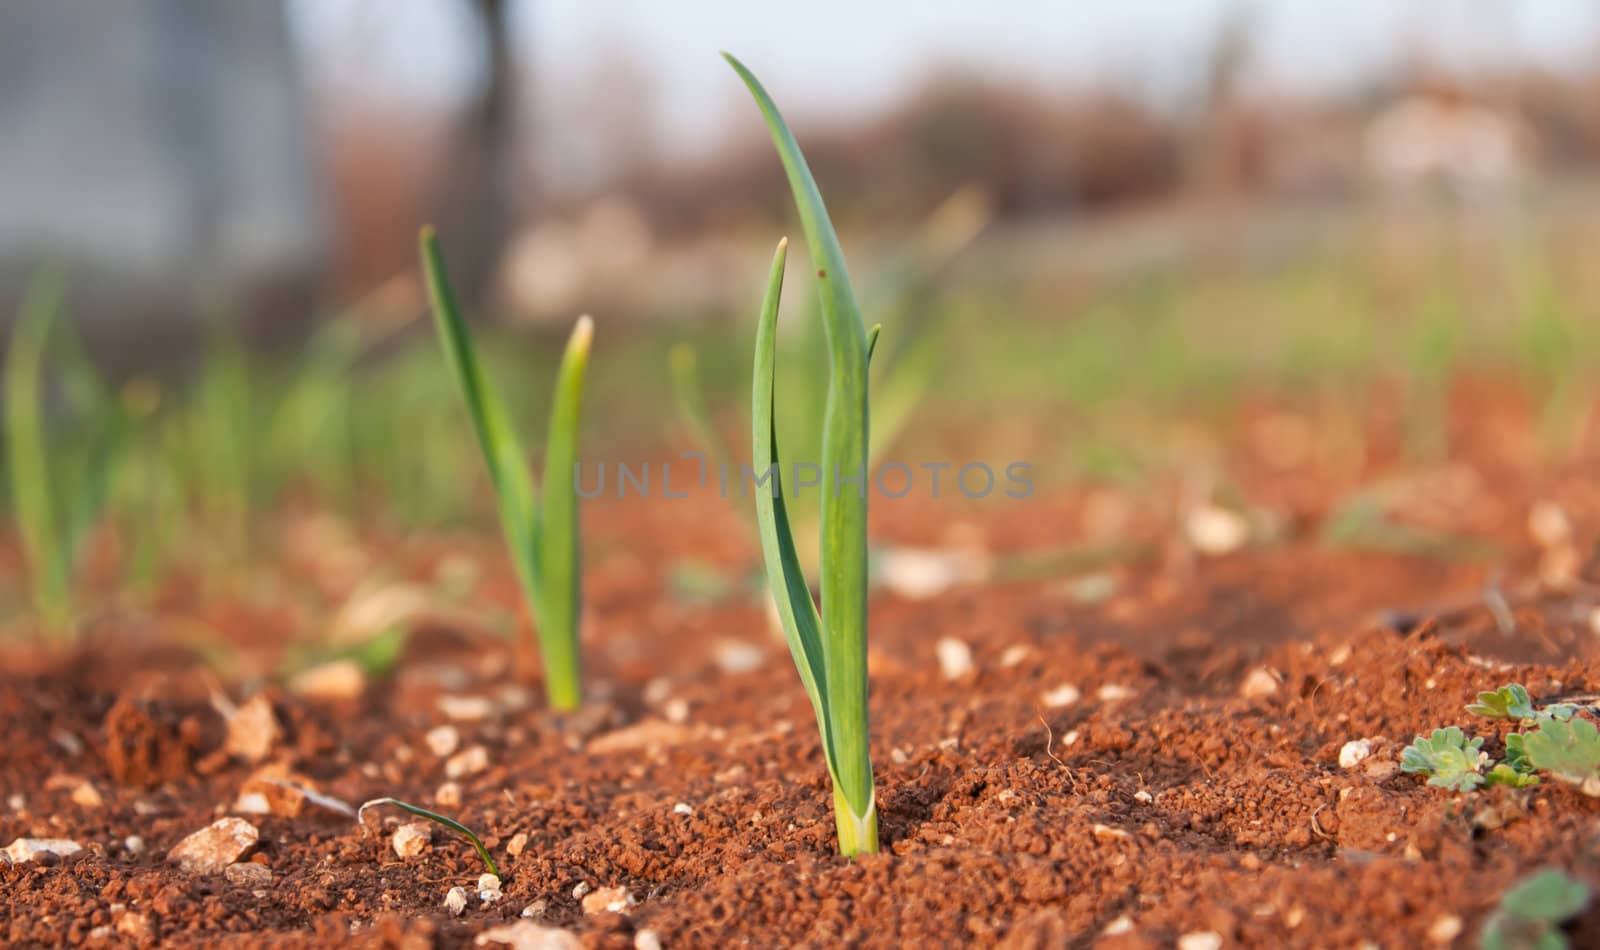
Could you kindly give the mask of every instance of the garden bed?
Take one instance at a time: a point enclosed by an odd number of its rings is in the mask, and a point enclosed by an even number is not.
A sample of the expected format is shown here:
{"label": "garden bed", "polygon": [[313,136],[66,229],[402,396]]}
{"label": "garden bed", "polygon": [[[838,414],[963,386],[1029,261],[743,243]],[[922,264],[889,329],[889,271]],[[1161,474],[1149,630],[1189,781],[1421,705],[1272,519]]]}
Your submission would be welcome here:
{"label": "garden bed", "polygon": [[[1172,487],[1048,489],[1026,502],[946,509],[927,499],[882,503],[874,510],[874,539],[1014,553],[1071,542],[1102,553],[915,599],[880,591],[871,608],[872,743],[884,853],[848,860],[836,856],[827,776],[806,696],[758,598],[736,589],[712,599],[673,593],[663,567],[689,555],[739,577],[758,562],[737,515],[713,495],[588,503],[587,708],[571,717],[552,715],[510,644],[440,611],[417,620],[398,662],[358,684],[265,678],[304,619],[271,601],[172,594],[232,651],[195,652],[165,620],[105,619],[72,649],[11,648],[0,681],[6,747],[0,754],[0,838],[71,839],[80,852],[1,867],[0,940],[28,944],[466,946],[497,927],[551,928],[589,946],[870,945],[1320,946],[1470,944],[1503,893],[1529,871],[1554,866],[1595,882],[1598,802],[1561,783],[1453,795],[1399,770],[1399,752],[1418,733],[1459,724],[1499,756],[1506,726],[1464,712],[1478,691],[1521,681],[1537,700],[1584,697],[1596,687],[1592,565],[1569,565],[1567,584],[1549,585],[1552,510],[1581,530],[1600,524],[1600,503],[1583,463],[1536,468],[1485,440],[1462,459],[1359,472],[1362,485],[1398,477],[1414,524],[1492,544],[1495,554],[1464,561],[1392,544],[1331,543],[1321,529],[1351,487],[1315,465],[1287,472],[1252,456],[1246,432],[1231,477],[1245,498],[1275,516],[1271,536],[1220,554],[1198,550]],[[502,897],[485,904],[475,890],[482,866],[468,845],[437,828],[422,853],[401,858],[391,844],[401,811],[369,812],[365,828],[300,789],[352,804],[391,794],[455,816],[482,834],[504,877]],[[466,603],[518,604],[510,571],[489,535],[407,547],[403,574],[425,580],[462,557],[482,565]],[[182,870],[168,856],[183,838],[229,815],[250,823],[260,837],[228,862],[256,868]],[[1600,940],[1600,910],[1574,922],[1577,945]],[[1364,738],[1371,755],[1342,768],[1341,749]],[[445,905],[456,886],[468,900],[459,915]]]}

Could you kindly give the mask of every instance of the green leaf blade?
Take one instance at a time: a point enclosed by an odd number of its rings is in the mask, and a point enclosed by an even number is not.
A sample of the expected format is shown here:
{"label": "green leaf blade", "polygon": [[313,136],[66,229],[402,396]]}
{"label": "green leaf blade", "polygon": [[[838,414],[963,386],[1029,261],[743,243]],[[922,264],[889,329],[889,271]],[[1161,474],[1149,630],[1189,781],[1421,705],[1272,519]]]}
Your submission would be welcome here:
{"label": "green leaf blade", "polygon": [[540,619],[540,638],[551,705],[558,709],[575,709],[581,702],[579,639],[581,607],[581,559],[576,472],[584,383],[593,333],[593,321],[584,315],[577,323],[567,345],[558,372],[547,437],[545,474],[537,534],[540,577],[544,593],[544,612]]}
{"label": "green leaf blade", "polygon": [[873,779],[868,743],[866,479],[870,428],[867,395],[868,339],[835,230],[809,166],[779,110],[757,78],[732,55],[723,54],[757,102],[789,181],[816,275],[830,364],[822,437],[821,574],[824,666],[837,786],[848,807],[850,822],[839,816],[841,846],[851,841],[853,850],[876,850],[876,840],[864,841],[868,826],[876,827]]}
{"label": "green leaf blade", "polygon": [[[798,558],[782,490],[775,492],[757,485],[754,491],[757,522],[769,584],[790,651],[815,714],[830,774],[836,779],[827,694],[828,683],[821,631],[821,621]],[[775,252],[758,322],[752,393],[752,463],[757,475],[781,469],[774,414],[776,324],[787,252],[787,239],[780,241]]]}
{"label": "green leaf blade", "polygon": [[23,550],[29,567],[34,605],[48,632],[59,635],[68,632],[70,625],[70,555],[52,485],[43,401],[44,361],[47,344],[66,295],[61,272],[50,269],[35,276],[29,285],[13,332],[6,363],[6,446],[13,504]]}
{"label": "green leaf blade", "polygon": [[473,847],[492,875],[500,877],[497,866],[486,847],[478,836],[463,824],[449,817],[393,797],[383,797],[365,802],[358,809],[356,815],[358,824],[362,823],[362,819],[368,807],[393,806],[442,826],[465,838]]}

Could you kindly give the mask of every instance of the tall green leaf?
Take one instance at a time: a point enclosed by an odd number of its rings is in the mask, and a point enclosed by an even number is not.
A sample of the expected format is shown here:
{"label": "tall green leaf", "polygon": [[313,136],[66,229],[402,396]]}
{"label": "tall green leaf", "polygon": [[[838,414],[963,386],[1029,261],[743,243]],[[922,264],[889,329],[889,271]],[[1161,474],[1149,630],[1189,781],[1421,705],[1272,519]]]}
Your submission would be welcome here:
{"label": "tall green leaf", "polygon": [[823,694],[828,711],[836,800],[847,806],[836,814],[842,852],[877,850],[876,816],[869,751],[866,652],[867,618],[867,548],[866,537],[869,422],[867,395],[868,341],[842,252],[819,190],[798,145],[768,93],[752,73],[732,55],[723,54],[753,95],[786,171],[816,273],[818,295],[829,352],[829,382],[823,423],[821,533],[822,650],[826,675]]}
{"label": "tall green leaf", "polygon": [[421,255],[439,338],[465,401],[496,492],[504,535],[537,631],[550,704],[557,709],[574,709],[581,700],[578,637],[581,579],[575,471],[583,386],[593,331],[589,317],[580,318],[567,345],[557,377],[546,448],[546,476],[542,503],[509,415],[488,382],[450,285],[434,230],[425,227],[420,236]]}
{"label": "tall green leaf", "polygon": [[43,404],[43,372],[46,347],[65,295],[64,279],[60,271],[50,270],[37,274],[30,283],[12,336],[6,363],[6,445],[13,505],[28,566],[35,608],[48,631],[58,635],[70,631],[70,553],[52,485]]}
{"label": "tall green leaf", "polygon": [[581,316],[568,342],[558,373],[549,425],[540,521],[538,527],[539,567],[545,592],[540,641],[547,672],[551,704],[558,708],[575,708],[579,703],[580,666],[578,652],[581,594],[578,504],[575,481],[583,386],[593,332],[592,319]]}

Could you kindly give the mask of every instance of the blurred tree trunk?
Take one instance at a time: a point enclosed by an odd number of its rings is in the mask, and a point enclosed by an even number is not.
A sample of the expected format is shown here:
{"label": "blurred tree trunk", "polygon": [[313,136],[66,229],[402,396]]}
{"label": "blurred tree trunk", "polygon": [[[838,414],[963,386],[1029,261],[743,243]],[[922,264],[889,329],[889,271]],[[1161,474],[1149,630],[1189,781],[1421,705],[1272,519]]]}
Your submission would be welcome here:
{"label": "blurred tree trunk", "polygon": [[447,249],[458,290],[469,310],[481,310],[492,298],[499,261],[513,221],[514,63],[508,28],[509,0],[469,0],[482,35],[482,79],[477,94],[464,111],[435,219]]}

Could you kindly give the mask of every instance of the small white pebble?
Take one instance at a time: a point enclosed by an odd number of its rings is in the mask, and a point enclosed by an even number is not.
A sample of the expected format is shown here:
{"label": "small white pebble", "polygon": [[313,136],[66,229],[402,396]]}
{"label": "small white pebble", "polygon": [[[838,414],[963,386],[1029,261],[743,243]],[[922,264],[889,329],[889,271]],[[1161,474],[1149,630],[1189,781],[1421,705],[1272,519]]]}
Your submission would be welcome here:
{"label": "small white pebble", "polygon": [[938,640],[935,646],[937,659],[943,676],[948,680],[959,679],[972,671],[974,666],[971,649],[964,641],[950,637],[943,637]]}
{"label": "small white pebble", "polygon": [[1463,922],[1461,918],[1455,915],[1447,914],[1439,917],[1431,924],[1427,932],[1427,938],[1431,943],[1443,945],[1451,943],[1459,936],[1463,929]]}
{"label": "small white pebble", "polygon": [[1243,516],[1231,510],[1207,503],[1191,510],[1185,519],[1185,532],[1191,545],[1203,554],[1220,555],[1232,552],[1240,548],[1250,540],[1251,526]]}
{"label": "small white pebble", "polygon": [[637,903],[631,893],[621,886],[612,886],[597,889],[582,899],[582,908],[585,915],[593,916],[605,913],[623,913]]}
{"label": "small white pebble", "polygon": [[266,815],[272,812],[271,805],[266,795],[262,792],[248,792],[240,795],[236,800],[231,811],[240,814]]}
{"label": "small white pebble", "polygon": [[124,839],[123,846],[130,854],[136,855],[142,853],[145,849],[145,841],[140,835],[131,835]]}
{"label": "small white pebble", "polygon": [[11,864],[20,864],[35,860],[41,855],[48,853],[62,858],[81,852],[82,847],[74,841],[67,839],[50,839],[18,838],[0,852],[8,858]]}
{"label": "small white pebble", "polygon": [[462,789],[458,783],[452,781],[441,784],[435,793],[435,803],[443,807],[456,807],[460,805],[462,800]]}
{"label": "small white pebble", "polygon": [[454,779],[483,772],[488,766],[489,758],[487,749],[481,745],[475,745],[452,756],[446,763],[445,771],[448,778]]}
{"label": "small white pebble", "polygon": [[1536,502],[1529,512],[1527,525],[1531,538],[1542,548],[1551,548],[1570,542],[1573,536],[1572,524],[1563,510],[1558,504],[1547,500]]}
{"label": "small white pebble", "polygon": [[1219,934],[1212,932],[1190,932],[1179,937],[1176,944],[1177,950],[1219,950],[1223,945],[1223,939]]}
{"label": "small white pebble", "polygon": [[1132,836],[1128,831],[1096,822],[1092,827],[1092,832],[1095,837],[1104,840],[1129,840]]}
{"label": "small white pebble", "polygon": [[1040,698],[1042,703],[1048,708],[1064,708],[1077,702],[1081,697],[1081,692],[1076,686],[1069,684],[1064,684],[1042,694]]}
{"label": "small white pebble", "polygon": [[672,698],[662,705],[662,713],[669,722],[676,724],[682,724],[688,720],[690,708],[688,702],[681,698]]}
{"label": "small white pebble", "polygon": [[1350,768],[1367,759],[1372,754],[1372,742],[1364,738],[1345,742],[1340,750],[1338,760],[1341,768]]}
{"label": "small white pebble", "polygon": [[1148,790],[1140,790],[1134,794],[1135,800],[1148,804],[1153,803],[1154,799],[1153,795]]}
{"label": "small white pebble", "polygon": [[687,816],[693,815],[694,809],[685,802],[677,802],[673,807],[674,813],[678,815]]}
{"label": "small white pebble", "polygon": [[660,705],[671,698],[673,687],[672,681],[668,678],[658,676],[648,681],[642,692],[642,698],[645,703],[654,706]]}
{"label": "small white pebble", "polygon": [[1028,646],[1021,644],[1015,644],[1006,648],[1002,653],[999,660],[1000,666],[1004,668],[1009,668],[1017,666],[1025,660],[1031,652]]}
{"label": "small white pebble", "polygon": [[464,914],[467,904],[466,891],[462,888],[458,886],[449,889],[443,905],[452,916],[460,916]]}
{"label": "small white pebble", "polygon": [[1108,684],[1099,688],[1097,695],[1100,701],[1109,703],[1125,700],[1132,697],[1135,693],[1129,688],[1119,684]]}
{"label": "small white pebble", "polygon": [[591,891],[591,885],[585,881],[581,881],[575,885],[572,892],[572,896],[576,899],[581,899]]}
{"label": "small white pebble", "polygon": [[446,724],[430,730],[425,734],[425,742],[429,749],[436,757],[443,758],[450,756],[458,749],[460,742],[460,735],[455,726]]}
{"label": "small white pebble", "polygon": [[72,801],[79,806],[86,809],[97,809],[103,806],[104,802],[101,795],[92,783],[85,781],[75,787],[70,796]]}
{"label": "small white pebble", "polygon": [[642,929],[635,934],[634,945],[635,950],[662,950],[662,942],[655,931],[648,929]]}
{"label": "small white pebble", "polygon": [[902,765],[909,761],[909,755],[905,750],[899,747],[893,747],[890,752],[891,762],[898,765]]}
{"label": "small white pebble", "polygon": [[403,858],[416,857],[426,850],[432,839],[432,826],[426,822],[418,821],[402,825],[393,833],[391,845],[396,855]]}
{"label": "small white pebble", "polygon": [[529,838],[528,834],[524,832],[519,832],[511,838],[506,847],[506,851],[509,856],[513,858],[520,856],[528,844]]}
{"label": "small white pebble", "polygon": [[1060,745],[1064,747],[1069,747],[1077,743],[1080,738],[1080,732],[1077,730],[1071,730],[1064,735],[1060,741]]}
{"label": "small white pebble", "polygon": [[498,901],[502,896],[502,883],[499,877],[491,873],[483,873],[479,878],[477,883],[479,898],[482,903],[492,903]]}
{"label": "small white pebble", "polygon": [[533,902],[525,906],[520,912],[520,916],[524,918],[542,918],[545,914],[548,906],[545,900],[541,899]]}
{"label": "small white pebble", "polygon": [[717,642],[713,648],[713,659],[722,672],[729,675],[739,675],[755,671],[764,664],[766,656],[765,650],[758,646],[740,641],[724,639]]}
{"label": "small white pebble", "polygon": [[1264,667],[1257,667],[1250,672],[1241,683],[1239,693],[1243,698],[1251,699],[1268,698],[1276,695],[1279,691],[1279,681],[1272,671]]}
{"label": "small white pebble", "polygon": [[1600,636],[1600,607],[1593,608],[1589,615],[1589,625],[1593,633]]}
{"label": "small white pebble", "polygon": [[1109,923],[1102,932],[1104,936],[1115,936],[1131,932],[1134,926],[1132,919],[1127,915],[1121,915]]}
{"label": "small white pebble", "polygon": [[460,721],[477,721],[487,719],[494,715],[497,709],[493,701],[485,697],[445,695],[438,698],[437,705],[441,712],[449,719]]}
{"label": "small white pebble", "polygon": [[26,799],[21,793],[14,793],[7,797],[7,804],[10,809],[15,812],[20,812],[26,809]]}

